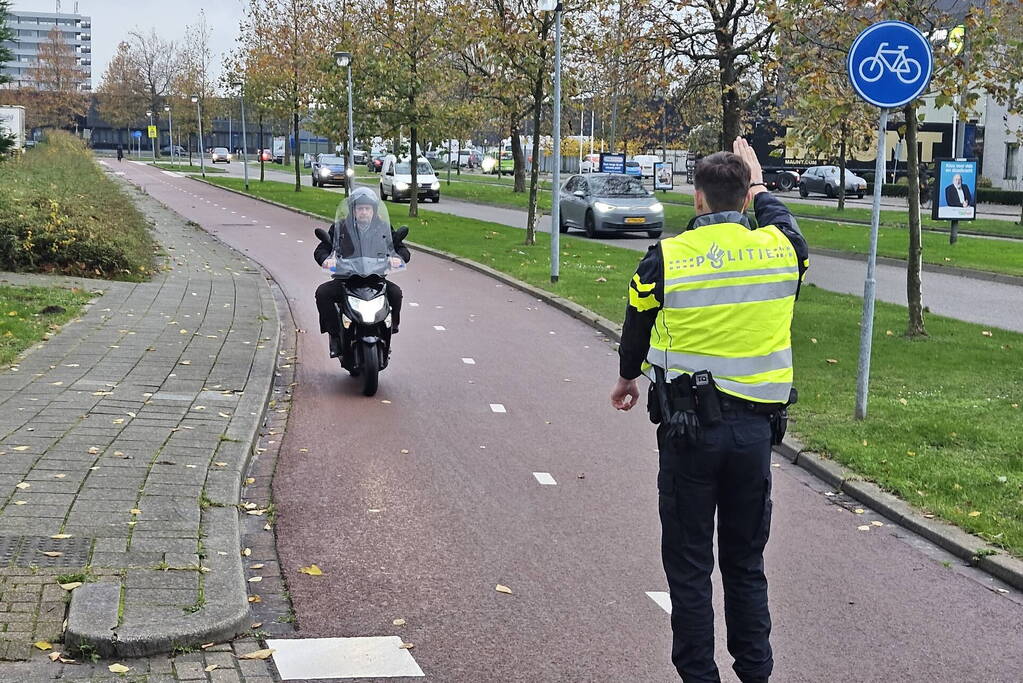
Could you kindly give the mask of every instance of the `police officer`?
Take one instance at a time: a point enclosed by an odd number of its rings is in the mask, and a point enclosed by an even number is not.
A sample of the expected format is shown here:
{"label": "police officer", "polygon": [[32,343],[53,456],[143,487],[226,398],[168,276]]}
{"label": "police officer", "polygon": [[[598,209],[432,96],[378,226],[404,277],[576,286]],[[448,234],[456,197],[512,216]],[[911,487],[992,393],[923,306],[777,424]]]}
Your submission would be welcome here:
{"label": "police officer", "polygon": [[[771,446],[784,434],[785,407],[793,401],[790,329],[794,304],[808,261],[807,246],[790,211],[767,191],[759,162],[744,138],[736,139],[731,153],[720,152],[699,160],[694,173],[696,217],[687,231],[650,247],[631,282],[620,350],[620,376],[610,396],[614,408],[629,411],[639,399],[636,378],[643,372],[653,380],[648,397],[652,421],[659,423],[659,511],[662,527],[662,558],[671,597],[672,661],[684,682],[709,683],[721,680],[714,658],[714,623],[711,580],[715,512],[717,516],[718,554],[723,586],[728,649],[734,660],[733,669],[743,683],[766,682],[772,672],[773,658],[769,640],[771,626],[763,557],[771,518]],[[752,229],[744,212],[752,200],[759,229]]]}

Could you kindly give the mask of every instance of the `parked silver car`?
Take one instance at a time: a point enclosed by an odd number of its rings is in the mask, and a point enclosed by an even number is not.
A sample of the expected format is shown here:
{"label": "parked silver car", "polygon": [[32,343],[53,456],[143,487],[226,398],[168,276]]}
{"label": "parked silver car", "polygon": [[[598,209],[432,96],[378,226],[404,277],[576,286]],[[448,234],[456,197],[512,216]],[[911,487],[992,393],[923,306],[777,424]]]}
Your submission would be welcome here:
{"label": "parked silver car", "polygon": [[560,232],[565,233],[571,228],[583,229],[590,238],[604,232],[645,232],[649,238],[661,237],[664,223],[664,207],[644,186],[640,178],[622,174],[590,173],[585,175],[576,175],[569,179],[562,189],[560,204]]}
{"label": "parked silver car", "polygon": [[[837,197],[840,183],[840,170],[838,166],[815,166],[807,169],[799,178],[799,189],[801,197],[807,197],[810,192],[822,193],[831,198]],[[846,169],[845,174],[845,186],[847,195],[855,194],[859,198],[863,198],[866,191],[867,184],[865,179]]]}

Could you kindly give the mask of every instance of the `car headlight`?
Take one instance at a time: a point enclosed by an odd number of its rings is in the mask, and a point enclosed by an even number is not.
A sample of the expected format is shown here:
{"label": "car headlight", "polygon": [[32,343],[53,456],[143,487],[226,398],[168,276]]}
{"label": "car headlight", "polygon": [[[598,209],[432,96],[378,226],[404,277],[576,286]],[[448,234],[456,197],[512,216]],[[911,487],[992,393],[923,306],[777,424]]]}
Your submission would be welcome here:
{"label": "car headlight", "polygon": [[482,169],[486,172],[489,172],[493,170],[495,165],[495,160],[489,157],[483,161],[481,165]]}
{"label": "car headlight", "polygon": [[394,182],[394,188],[399,191],[406,191],[409,187],[408,183],[402,182]]}
{"label": "car headlight", "polygon": [[319,172],[321,176],[328,177],[331,173],[330,169],[326,168],[321,168]]}
{"label": "car headlight", "polygon": [[347,177],[351,177],[354,176],[354,170],[350,168],[347,168],[345,172]]}
{"label": "car headlight", "polygon": [[386,303],[386,297],[380,296],[368,301],[349,296],[348,301],[350,308],[361,317],[364,322],[371,323],[379,322],[382,317],[383,310]]}
{"label": "car headlight", "polygon": [[594,207],[598,212],[602,212],[604,213],[612,211],[617,208],[613,205],[598,201],[594,203]]}
{"label": "car headlight", "polygon": [[649,210],[655,212],[662,212],[664,207],[660,202],[655,202],[649,206]]}
{"label": "car headlight", "polygon": [[440,182],[438,181],[434,181],[430,186],[432,190],[439,190],[440,188]]}

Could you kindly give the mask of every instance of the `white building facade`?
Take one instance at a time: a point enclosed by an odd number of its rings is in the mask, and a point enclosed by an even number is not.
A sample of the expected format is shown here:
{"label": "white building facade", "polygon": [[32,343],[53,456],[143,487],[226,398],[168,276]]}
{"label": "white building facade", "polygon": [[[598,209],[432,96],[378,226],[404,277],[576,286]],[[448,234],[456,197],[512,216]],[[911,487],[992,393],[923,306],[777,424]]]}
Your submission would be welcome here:
{"label": "white building facade", "polygon": [[91,17],[77,14],[34,12],[11,10],[8,15],[8,26],[14,34],[11,40],[4,42],[4,46],[10,49],[13,55],[11,61],[3,65],[2,73],[11,78],[10,82],[0,87],[14,89],[35,87],[34,71],[38,62],[39,46],[49,40],[50,31],[55,28],[63,33],[62,37],[75,53],[77,61],[83,75],[78,87],[83,92],[91,91],[92,60],[91,55],[92,40],[91,31]]}

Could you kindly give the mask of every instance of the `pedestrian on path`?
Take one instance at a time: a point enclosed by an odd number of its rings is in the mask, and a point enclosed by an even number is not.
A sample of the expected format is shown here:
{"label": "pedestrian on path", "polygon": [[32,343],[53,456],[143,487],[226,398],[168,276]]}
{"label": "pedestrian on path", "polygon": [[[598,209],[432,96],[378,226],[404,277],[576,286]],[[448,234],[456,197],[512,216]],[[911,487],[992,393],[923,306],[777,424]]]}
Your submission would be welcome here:
{"label": "pedestrian on path", "polygon": [[[652,380],[648,400],[651,421],[658,425],[659,470],[657,483],[662,534],[662,558],[671,600],[672,662],[686,683],[717,683],[721,680],[714,658],[714,623],[711,580],[715,512],[718,520],[718,554],[723,586],[728,649],[734,659],[733,669],[743,683],[766,683],[774,667],[769,639],[771,627],[763,554],[771,523],[771,448],[784,433],[787,405],[794,402],[790,332],[794,304],[808,261],[808,248],[790,211],[767,191],[759,162],[745,139],[737,138],[732,153],[720,152],[701,159],[695,167],[695,204],[697,215],[689,230],[650,247],[631,283],[620,349],[620,376],[610,395],[613,408],[629,411],[640,398],[636,379],[642,372]],[[745,211],[752,200],[759,229],[751,230]]]}
{"label": "pedestrian on path", "polygon": [[124,154],[123,151],[123,147],[119,144],[116,151],[117,159],[119,162],[123,161]]}

